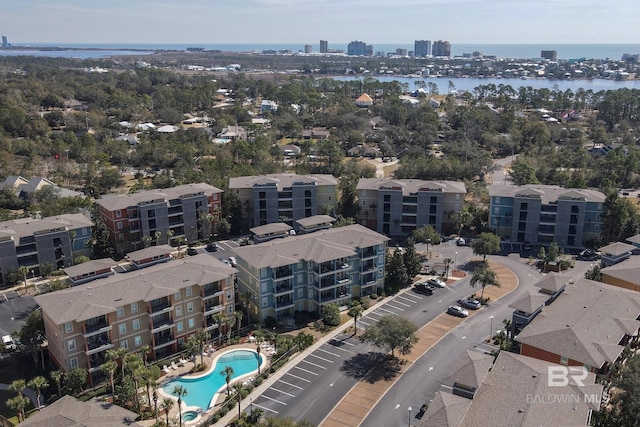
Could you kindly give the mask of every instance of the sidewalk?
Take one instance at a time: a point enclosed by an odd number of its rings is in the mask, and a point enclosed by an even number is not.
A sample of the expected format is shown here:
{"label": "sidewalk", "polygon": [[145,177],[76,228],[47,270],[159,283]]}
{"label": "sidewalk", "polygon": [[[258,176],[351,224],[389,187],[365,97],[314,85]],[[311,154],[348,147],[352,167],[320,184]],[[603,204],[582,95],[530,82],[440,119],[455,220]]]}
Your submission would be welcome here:
{"label": "sidewalk", "polygon": [[[399,373],[387,380],[379,380],[371,381],[367,375],[353,387],[327,416],[320,425],[320,427],[332,427],[359,426],[376,404],[393,385],[403,373],[407,371],[410,367],[432,347],[452,330],[466,319],[451,316],[443,313],[417,331],[418,341],[409,354],[404,356],[406,363],[402,364]],[[484,295],[494,301],[512,292],[518,285],[518,280],[513,272],[500,264],[490,261],[490,267],[496,274],[500,287],[491,286],[485,288]],[[483,310],[470,311],[470,317]]]}

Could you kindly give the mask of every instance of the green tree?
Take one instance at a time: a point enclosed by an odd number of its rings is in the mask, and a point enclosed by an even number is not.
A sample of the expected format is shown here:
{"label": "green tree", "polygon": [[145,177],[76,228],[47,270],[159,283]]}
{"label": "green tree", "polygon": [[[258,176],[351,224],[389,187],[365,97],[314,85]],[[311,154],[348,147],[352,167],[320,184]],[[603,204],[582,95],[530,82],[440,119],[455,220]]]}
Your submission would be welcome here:
{"label": "green tree", "polygon": [[29,274],[29,268],[25,266],[21,266],[20,265],[19,270],[23,277],[25,289],[25,293],[29,293],[28,292],[27,275]]}
{"label": "green tree", "polygon": [[107,377],[111,386],[112,396],[115,396],[115,375],[118,368],[117,363],[112,360],[109,360],[100,365],[100,369]]}
{"label": "green tree", "polygon": [[169,414],[171,409],[173,405],[173,400],[168,398],[166,398],[162,400],[161,408],[164,412],[166,420],[166,426],[169,426]]}
{"label": "green tree", "polygon": [[86,384],[88,373],[86,369],[78,367],[73,369],[66,374],[66,380],[69,387],[74,393],[78,393],[82,391],[85,384]]}
{"label": "green tree", "polygon": [[13,410],[17,410],[18,412],[19,421],[21,422],[25,420],[25,409],[29,403],[29,399],[21,394],[19,394],[14,398],[6,400],[6,405]]}
{"label": "green tree", "polygon": [[499,252],[501,248],[500,245],[500,237],[494,233],[488,232],[484,232],[479,235],[479,237],[471,243],[472,250],[475,255],[483,255],[483,262],[486,262],[486,255]]}
{"label": "green tree", "polygon": [[348,315],[354,319],[354,335],[357,335],[358,328],[357,324],[357,320],[362,314],[364,310],[362,306],[358,304],[350,308],[348,312]]}
{"label": "green tree", "polygon": [[412,279],[421,272],[421,264],[416,252],[414,239],[409,238],[407,241],[407,245],[403,254],[404,265],[408,275],[409,279]]}
{"label": "green tree", "polygon": [[394,287],[399,287],[403,286],[407,284],[409,280],[409,276],[405,265],[403,256],[402,251],[398,248],[396,248],[393,253],[392,257],[388,257],[387,265],[386,269],[387,275],[387,280],[389,284]]}
{"label": "green tree", "polygon": [[479,284],[482,288],[481,299],[483,299],[484,290],[486,286],[499,286],[495,272],[484,264],[474,270],[470,283],[471,287],[474,287]]}
{"label": "green tree", "polygon": [[328,303],[321,306],[321,312],[322,320],[324,324],[331,327],[340,325],[341,321],[340,316],[340,310],[339,306],[335,303]]}
{"label": "green tree", "polygon": [[232,379],[235,372],[231,366],[226,366],[223,371],[220,372],[220,376],[221,375],[225,377],[225,381],[227,385],[227,395],[229,398],[230,394],[230,385],[231,379]]}
{"label": "green tree", "polygon": [[519,158],[514,162],[512,163],[510,175],[512,180],[515,185],[520,185],[533,184],[538,183],[535,172],[535,168],[523,159]]}
{"label": "green tree", "polygon": [[413,346],[418,340],[416,333],[417,329],[416,325],[412,322],[396,315],[388,315],[382,317],[376,324],[366,329],[360,338],[363,343],[370,343],[376,347],[389,349],[393,358],[395,350],[398,349],[401,354],[408,354]]}
{"label": "green tree", "polygon": [[415,241],[419,243],[427,243],[432,245],[436,245],[441,243],[441,239],[440,235],[433,226],[429,225],[428,226],[424,226],[413,231],[412,235]]}
{"label": "green tree", "polygon": [[340,178],[338,189],[340,197],[337,207],[337,213],[346,218],[356,218],[359,212],[360,207],[357,201],[357,192],[356,188],[360,177],[355,175],[347,175]]}
{"label": "green tree", "polygon": [[182,421],[182,398],[188,394],[188,392],[186,388],[180,385],[175,385],[171,393],[172,395],[176,396],[178,401],[179,421],[179,426],[182,427],[183,422]]}
{"label": "green tree", "polygon": [[39,408],[41,407],[40,400],[42,394],[42,390],[48,387],[49,385],[48,381],[42,376],[36,376],[30,380],[27,384],[27,386],[35,390],[36,394],[36,399],[37,407]]}
{"label": "green tree", "polygon": [[49,375],[54,382],[55,382],[57,389],[57,396],[59,399],[62,395],[61,391],[62,389],[62,382],[64,378],[64,374],[62,371],[58,370],[54,370],[49,373]]}

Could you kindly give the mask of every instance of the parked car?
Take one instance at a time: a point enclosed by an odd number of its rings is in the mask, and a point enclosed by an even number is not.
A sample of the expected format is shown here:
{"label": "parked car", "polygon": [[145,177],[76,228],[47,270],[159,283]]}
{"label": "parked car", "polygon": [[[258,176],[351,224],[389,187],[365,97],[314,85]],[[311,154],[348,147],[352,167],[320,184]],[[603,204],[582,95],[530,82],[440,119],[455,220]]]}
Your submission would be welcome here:
{"label": "parked car", "polygon": [[458,302],[461,307],[469,309],[476,310],[481,308],[481,304],[478,300],[472,299],[462,299],[464,300],[459,300]]}
{"label": "parked car", "polygon": [[229,266],[231,266],[231,261],[230,263],[229,259],[223,258],[224,259],[220,259],[220,261]]}
{"label": "parked car", "polygon": [[468,312],[467,310],[461,307],[456,305],[448,306],[447,313],[458,317],[467,317],[469,313]]}
{"label": "parked car", "polygon": [[413,288],[414,292],[426,295],[431,295],[435,292],[434,291],[432,287],[423,282],[415,284]]}
{"label": "parked car", "polygon": [[197,249],[191,247],[187,249],[187,255],[192,256],[197,255],[198,253]]}
{"label": "parked car", "polygon": [[437,278],[432,278],[427,281],[427,284],[439,288],[444,288],[447,286],[445,282]]}
{"label": "parked car", "polygon": [[459,246],[466,246],[467,244],[466,240],[463,238],[458,238],[456,241],[456,245]]}
{"label": "parked car", "polygon": [[209,252],[217,252],[218,248],[217,244],[215,243],[210,243],[206,246],[206,250]]}
{"label": "parked car", "polygon": [[597,259],[598,259],[599,255],[597,252],[591,249],[585,249],[579,253],[578,258],[579,259],[583,260],[590,261]]}
{"label": "parked car", "polygon": [[229,257],[229,261],[231,265],[231,266],[236,267],[237,265],[237,261],[235,257],[231,256]]}
{"label": "parked car", "polygon": [[11,336],[12,335],[5,335],[3,336],[2,337],[2,342],[6,350],[10,350],[12,351],[17,349],[15,342]]}

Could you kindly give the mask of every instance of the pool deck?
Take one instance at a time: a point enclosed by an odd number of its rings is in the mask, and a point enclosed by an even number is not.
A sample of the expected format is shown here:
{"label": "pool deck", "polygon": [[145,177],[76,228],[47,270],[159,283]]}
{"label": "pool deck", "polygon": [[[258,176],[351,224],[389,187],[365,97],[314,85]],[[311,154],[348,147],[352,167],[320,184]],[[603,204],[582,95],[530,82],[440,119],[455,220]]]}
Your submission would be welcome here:
{"label": "pool deck", "polygon": [[[188,375],[193,368],[195,363],[201,362],[199,354],[196,359],[192,359],[181,365],[176,363],[175,367],[169,366],[169,373],[163,372],[163,374],[157,381],[158,386],[157,390],[159,397],[159,408],[161,400],[168,397],[174,399],[174,404],[170,410],[169,415],[170,419],[178,419],[179,415],[176,397],[165,393],[161,388],[169,381]],[[214,361],[221,355],[231,351],[244,349],[249,350],[256,351],[257,344],[253,343],[243,343],[224,347],[212,352],[204,354],[204,362],[208,367],[207,371],[195,373],[188,377],[197,377],[207,375],[213,367]],[[204,414],[217,411],[220,405],[224,400],[226,393],[226,388],[222,388],[220,392],[216,393],[216,400],[214,405],[209,410],[199,411]],[[234,379],[232,384],[240,380],[244,381],[257,376],[257,371]],[[138,425],[151,427],[155,424],[155,419],[136,421]],[[269,359],[264,353],[260,353],[263,358],[261,369],[268,367]],[[182,422],[186,426],[195,426],[201,420],[197,419],[192,422]],[[194,407],[188,407],[183,401],[182,408],[183,412],[189,410],[194,410]],[[165,419],[164,412],[159,409],[159,418]]]}

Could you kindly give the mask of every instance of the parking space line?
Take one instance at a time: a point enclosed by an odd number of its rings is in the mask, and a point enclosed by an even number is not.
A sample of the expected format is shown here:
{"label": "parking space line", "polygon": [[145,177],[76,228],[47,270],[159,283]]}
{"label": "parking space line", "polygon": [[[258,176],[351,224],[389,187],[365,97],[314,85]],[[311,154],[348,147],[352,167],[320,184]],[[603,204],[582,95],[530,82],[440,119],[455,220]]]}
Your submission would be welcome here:
{"label": "parking space line", "polygon": [[381,314],[380,314],[374,311],[374,312],[369,313],[367,316],[367,317],[370,316],[374,315],[382,317],[385,315]]}
{"label": "parking space line", "polygon": [[324,361],[331,363],[335,363],[334,362],[330,360],[316,355],[312,353],[309,355],[312,356]]}
{"label": "parking space line", "polygon": [[324,367],[320,365],[316,364],[305,359],[300,361],[303,362],[319,368],[326,370],[326,367]]}
{"label": "parking space line", "polygon": [[414,298],[418,298],[416,299],[421,300],[424,298],[416,295],[410,295],[413,297],[412,299],[405,295],[402,295],[397,298],[400,298],[404,300],[409,301],[413,303],[417,302],[416,301]]}
{"label": "parking space line", "polygon": [[349,342],[345,340],[351,337],[349,336],[344,336],[346,337],[342,340],[337,340],[340,341],[340,342],[351,346],[355,346],[356,345]]}
{"label": "parking space line", "polygon": [[302,377],[297,376],[288,372],[284,375],[288,375],[300,380],[304,381],[308,383],[311,383],[311,380],[306,379]]}
{"label": "parking space line", "polygon": [[331,345],[331,348],[341,350],[341,351],[349,353],[353,353],[352,351],[344,349],[337,345]]}
{"label": "parking space line", "polygon": [[[302,371],[306,372],[313,375],[318,376],[319,374],[305,369],[300,367],[296,365],[291,369],[298,369]],[[310,380],[309,382],[311,382]]]}
{"label": "parking space line", "polygon": [[400,311],[404,311],[404,309],[399,307],[397,307],[389,303],[387,303],[386,306]]}
{"label": "parking space line", "polygon": [[253,401],[252,405],[264,410],[278,414],[278,412],[274,410],[268,408],[257,404],[254,402]]}
{"label": "parking space line", "polygon": [[300,390],[303,390],[303,388],[293,384],[287,382],[280,379],[279,378],[278,382],[282,382],[284,384],[288,385],[288,386],[296,388]]}
{"label": "parking space line", "polygon": [[386,312],[392,314],[398,314],[389,310],[384,309],[383,307],[379,307],[377,310],[385,311]]}
{"label": "parking space line", "polygon": [[332,353],[321,348],[318,348],[318,350],[336,357],[341,357],[340,355]]}
{"label": "parking space line", "polygon": [[398,298],[394,299],[393,303],[402,305],[403,306],[407,307],[411,307],[411,305],[398,301]]}
{"label": "parking space line", "polygon": [[271,386],[270,389],[278,392],[289,396],[295,398],[295,396],[291,394],[275,388],[276,387]]}
{"label": "parking space line", "polygon": [[287,404],[276,399],[271,398],[262,394],[261,397],[275,402],[278,403],[283,404],[281,405],[287,406]]}
{"label": "parking space line", "polygon": [[372,326],[370,325],[372,324],[368,323],[362,319],[361,318],[358,322],[359,324],[363,324],[367,326]]}

